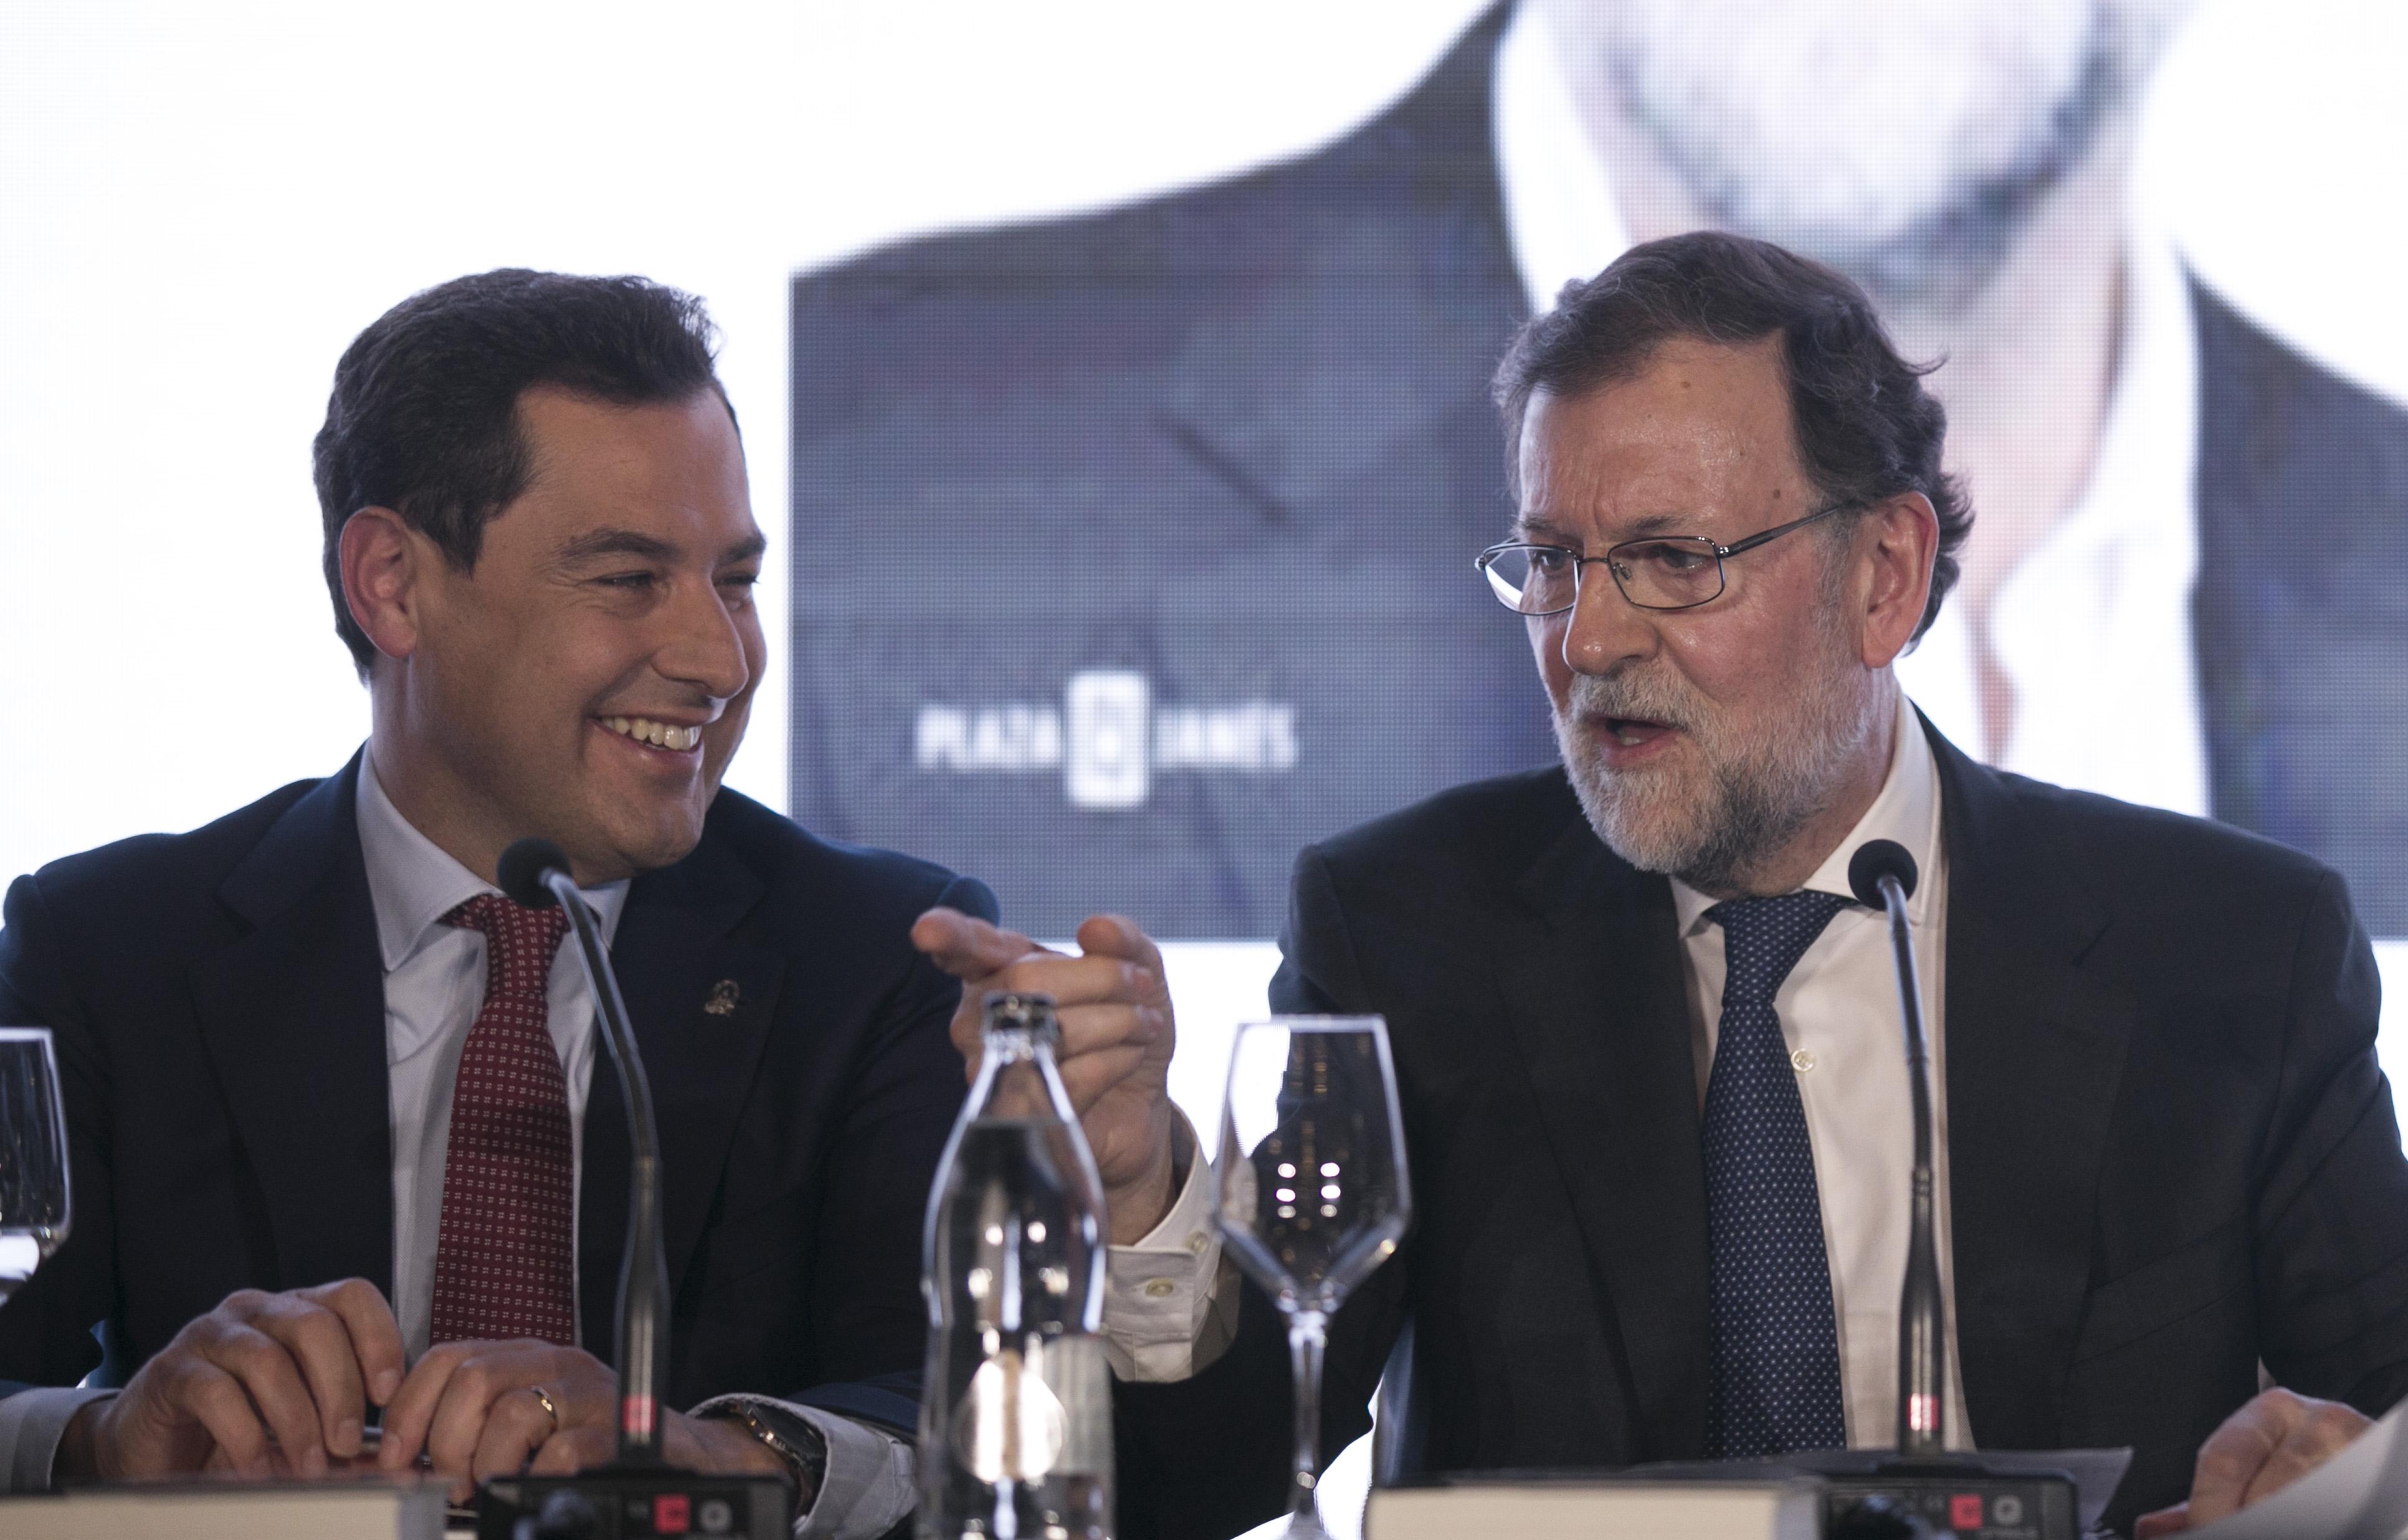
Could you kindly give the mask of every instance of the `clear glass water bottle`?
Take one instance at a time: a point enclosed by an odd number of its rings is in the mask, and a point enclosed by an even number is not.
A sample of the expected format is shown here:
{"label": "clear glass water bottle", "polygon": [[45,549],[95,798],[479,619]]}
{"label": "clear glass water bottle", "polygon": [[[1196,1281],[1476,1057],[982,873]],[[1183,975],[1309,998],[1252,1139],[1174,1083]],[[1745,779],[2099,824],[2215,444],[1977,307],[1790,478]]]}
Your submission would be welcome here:
{"label": "clear glass water bottle", "polygon": [[1053,1000],[1042,995],[996,993],[985,1001],[982,1062],[932,1189],[924,1238],[924,1282],[932,1322],[922,1396],[917,1532],[922,1540],[1110,1540],[1114,1526],[1110,1373],[1100,1332],[1107,1259],[1103,1201],[1097,1171],[1056,1069],[1059,1030]]}

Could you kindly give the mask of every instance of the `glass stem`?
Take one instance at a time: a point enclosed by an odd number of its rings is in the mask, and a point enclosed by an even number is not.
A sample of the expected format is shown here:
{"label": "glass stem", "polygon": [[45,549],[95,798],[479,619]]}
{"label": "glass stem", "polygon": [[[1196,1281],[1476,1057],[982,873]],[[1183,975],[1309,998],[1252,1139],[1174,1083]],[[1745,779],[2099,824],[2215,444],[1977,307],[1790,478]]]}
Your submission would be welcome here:
{"label": "glass stem", "polygon": [[1319,1409],[1326,1342],[1326,1317],[1319,1311],[1300,1310],[1290,1317],[1289,1336],[1294,1379],[1295,1441],[1296,1449],[1289,1511],[1291,1534],[1301,1529],[1317,1533],[1318,1523],[1315,1507],[1319,1442]]}

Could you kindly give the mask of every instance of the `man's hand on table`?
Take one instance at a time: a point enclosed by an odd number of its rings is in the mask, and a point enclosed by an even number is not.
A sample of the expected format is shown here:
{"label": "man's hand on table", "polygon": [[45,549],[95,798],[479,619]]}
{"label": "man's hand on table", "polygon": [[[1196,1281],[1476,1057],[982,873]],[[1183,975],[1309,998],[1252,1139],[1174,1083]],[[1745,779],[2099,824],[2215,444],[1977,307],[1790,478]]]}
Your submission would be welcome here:
{"label": "man's hand on table", "polygon": [[935,908],[920,917],[911,933],[914,945],[965,985],[951,1034],[973,1077],[978,1069],[984,997],[996,991],[1047,994],[1056,1001],[1062,1032],[1060,1074],[1099,1169],[1113,1245],[1134,1244],[1154,1228],[1176,1198],[1174,1135],[1179,1121],[1167,1094],[1167,1073],[1176,1041],[1173,1014],[1159,950],[1135,922],[1115,916],[1092,916],[1076,933],[1083,955],[1074,958],[1037,946],[1025,936],[948,908]]}
{"label": "man's hand on table", "polygon": [[[241,1290],[188,1325],[112,1399],[84,1407],[66,1429],[53,1467],[63,1483],[118,1482],[215,1473],[253,1479],[303,1479],[408,1471],[423,1451],[456,1500],[466,1500],[477,1479],[524,1471],[563,1475],[607,1462],[616,1451],[616,1376],[584,1350],[538,1341],[451,1343],[436,1347],[407,1371],[398,1326],[381,1291],[363,1279],[279,1293]],[[738,1423],[663,1412],[662,1450],[669,1462],[688,1469],[789,1475],[783,1461]],[[380,1446],[366,1456],[365,1413],[370,1405],[382,1407]]]}
{"label": "man's hand on table", "polygon": [[[421,1359],[386,1407],[379,1462],[387,1472],[406,1471],[423,1449],[437,1474],[449,1479],[453,1501],[465,1501],[478,1480],[516,1474],[567,1475],[609,1462],[616,1451],[617,1381],[614,1371],[580,1348],[526,1341],[448,1343],[435,1348]],[[662,1452],[669,1464],[691,1470],[789,1476],[787,1466],[771,1449],[735,1421],[690,1417],[665,1409],[661,1416]],[[816,1493],[798,1492],[797,1510],[809,1506]]]}
{"label": "man's hand on table", "polygon": [[2344,1404],[2316,1400],[2277,1387],[2254,1397],[2211,1434],[2199,1452],[2190,1497],[2186,1503],[2142,1517],[2135,1529],[2135,1540],[2152,1540],[2219,1519],[2273,1494],[2335,1456],[2371,1424],[2369,1419]]}
{"label": "man's hand on table", "polygon": [[139,1480],[220,1470],[252,1478],[320,1476],[357,1457],[363,1448],[365,1408],[391,1401],[404,1382],[404,1348],[390,1306],[373,1284],[355,1279],[281,1293],[241,1290],[187,1326],[136,1373],[120,1394],[79,1412],[64,1433],[55,1467],[70,1482]]}

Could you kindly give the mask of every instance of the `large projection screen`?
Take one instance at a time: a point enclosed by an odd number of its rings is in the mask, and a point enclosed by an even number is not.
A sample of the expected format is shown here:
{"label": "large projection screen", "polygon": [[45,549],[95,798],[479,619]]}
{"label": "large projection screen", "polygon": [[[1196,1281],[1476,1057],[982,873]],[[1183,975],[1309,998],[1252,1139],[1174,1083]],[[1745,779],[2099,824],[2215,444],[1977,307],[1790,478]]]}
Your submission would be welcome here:
{"label": "large projection screen", "polygon": [[[985,877],[1024,929],[1060,937],[1091,909],[1127,911],[1166,938],[1182,1023],[1173,1093],[1210,1128],[1230,1023],[1261,1009],[1296,848],[1457,781],[1544,762],[1553,749],[1523,638],[1471,573],[1510,511],[1485,378],[1514,323],[1636,236],[1705,220],[1787,237],[1867,277],[1956,415],[1985,566],[1900,677],[1959,745],[2016,770],[2240,823],[2343,869],[2399,995],[2408,947],[2408,11],[2380,0],[1576,0],[1001,6],[947,3],[228,5],[21,0],[0,9],[0,877],[132,833],[194,827],[289,780],[332,772],[366,733],[365,698],[330,624],[307,455],[341,347],[406,293],[500,264],[650,274],[710,302],[772,559],[762,593],[774,667],[730,782],[834,836],[905,848]],[[2383,1048],[2408,1063],[2408,1018],[2392,1009]]]}

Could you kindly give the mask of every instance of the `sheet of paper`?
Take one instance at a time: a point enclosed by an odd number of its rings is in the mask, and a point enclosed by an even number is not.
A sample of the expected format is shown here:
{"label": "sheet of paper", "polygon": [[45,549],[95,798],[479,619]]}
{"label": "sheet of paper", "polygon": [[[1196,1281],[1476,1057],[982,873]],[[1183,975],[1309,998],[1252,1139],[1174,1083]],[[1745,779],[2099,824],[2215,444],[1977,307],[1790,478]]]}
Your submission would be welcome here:
{"label": "sheet of paper", "polygon": [[2402,1404],[2374,1424],[2332,1460],[2285,1490],[2225,1519],[2185,1532],[2185,1540],[2398,1540],[2408,1532],[2408,1439]]}

